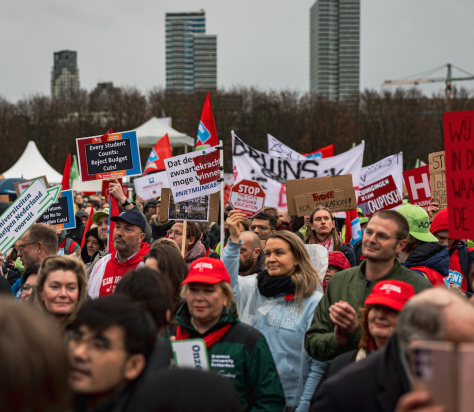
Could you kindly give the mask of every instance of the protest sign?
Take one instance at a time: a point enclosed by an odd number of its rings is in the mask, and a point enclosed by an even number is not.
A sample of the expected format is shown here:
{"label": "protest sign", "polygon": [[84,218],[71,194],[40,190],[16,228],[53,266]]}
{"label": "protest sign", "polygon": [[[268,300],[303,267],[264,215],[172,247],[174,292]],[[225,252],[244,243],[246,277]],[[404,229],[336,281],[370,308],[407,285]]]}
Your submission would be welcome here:
{"label": "protest sign", "polygon": [[72,190],[66,190],[61,192],[57,202],[50,206],[38,220],[41,223],[47,223],[52,225],[59,229],[72,229],[76,227],[76,222],[74,210],[74,202]]}
{"label": "protest sign", "polygon": [[210,196],[207,195],[182,202],[176,203],[171,192],[169,196],[168,217],[168,220],[184,221],[183,220],[206,222],[209,221]]}
{"label": "protest sign", "polygon": [[380,210],[388,210],[402,205],[403,199],[395,184],[393,177],[390,175],[359,190],[359,197],[358,204],[365,216],[369,216]]}
{"label": "protest sign", "polygon": [[135,131],[109,134],[104,144],[102,136],[89,137],[76,139],[77,150],[81,177],[81,181],[99,180],[129,176],[141,175],[141,170],[140,157],[138,143]]}
{"label": "protest sign", "polygon": [[417,205],[427,210],[429,206],[431,198],[430,177],[429,171],[429,167],[427,164],[426,166],[420,167],[403,172],[403,175],[409,198],[411,204]]}
{"label": "protest sign", "polygon": [[206,148],[208,149],[193,152],[166,159],[165,162],[166,171],[168,175],[169,185],[176,202],[180,202],[220,191],[220,183],[217,181],[220,177],[220,151],[214,148]]}
{"label": "protest sign", "polygon": [[364,167],[361,169],[359,190],[361,189],[390,175],[391,175],[400,194],[403,198],[403,152],[389,156],[371,165]]}
{"label": "protest sign", "polygon": [[233,172],[235,181],[246,180],[257,181],[264,190],[266,195],[265,206],[276,207],[280,209],[287,207],[285,191],[285,181],[287,180],[347,174],[352,174],[353,186],[358,190],[364,150],[364,142],[348,151],[333,157],[318,159],[295,160],[276,158],[255,149],[245,143],[232,132],[233,144]]}
{"label": "protest sign", "polygon": [[247,216],[251,218],[264,209],[265,194],[258,182],[243,180],[235,185],[231,189],[229,198],[229,202],[234,209],[240,210]]}
{"label": "protest sign", "polygon": [[38,219],[51,205],[57,201],[61,189],[60,185],[47,189],[40,180],[35,180],[9,207],[0,217],[0,253],[5,254],[13,245]]}
{"label": "protest sign", "polygon": [[41,180],[41,181],[47,189],[49,186],[46,176],[43,175],[33,179],[30,179],[19,182],[15,182],[14,184],[17,196],[18,198],[24,190],[25,190],[37,179]]}
{"label": "protest sign", "polygon": [[326,206],[331,212],[351,210],[355,209],[357,205],[354,187],[352,185],[352,175],[340,175],[338,176],[329,176],[325,177],[290,180],[286,180],[286,191],[288,202],[288,215],[296,215],[300,217],[310,214],[313,209],[318,205]]}
{"label": "protest sign", "polygon": [[201,339],[192,339],[190,340],[171,341],[174,359],[179,368],[189,368],[197,370],[208,371],[209,369],[209,363],[205,341]]}
{"label": "protest sign", "polygon": [[[207,219],[204,221],[217,222],[219,218],[219,211],[220,193],[218,192],[208,196],[204,196],[189,200],[188,205],[181,205],[181,203],[185,203],[187,202],[176,202],[172,196],[171,190],[168,188],[163,188],[161,195],[161,203],[159,215],[161,220],[164,221],[170,219],[168,214],[171,207],[178,211],[183,210],[183,213],[189,213],[185,210],[189,209],[190,217],[189,219],[185,218],[177,219],[178,220],[195,220],[194,217],[200,217],[198,213],[191,213],[192,209],[189,205],[194,205],[201,208],[203,203],[202,198],[209,197],[209,205],[207,213]],[[205,213],[204,209],[196,209],[196,212]],[[205,220],[198,219],[198,221],[203,221]]]}
{"label": "protest sign", "polygon": [[292,149],[281,142],[270,134],[267,134],[268,148],[268,153],[270,156],[287,159],[300,160],[306,160],[305,156],[302,155]]}
{"label": "protest sign", "polygon": [[446,181],[445,168],[445,153],[446,152],[442,151],[429,154],[429,162],[430,180],[432,201],[439,202],[439,209],[441,210],[447,207]]}
{"label": "protest sign", "polygon": [[169,183],[167,174],[164,170],[163,172],[150,174],[146,176],[134,179],[135,193],[140,196],[145,200],[160,197],[162,188],[169,188]]}
{"label": "protest sign", "polygon": [[449,237],[453,239],[472,239],[474,231],[474,215],[472,212],[472,205],[474,197],[474,138],[471,127],[474,116],[474,111],[463,111],[457,112],[444,113],[443,117],[444,121],[444,135],[445,143],[447,194],[449,211],[448,215],[449,223]]}

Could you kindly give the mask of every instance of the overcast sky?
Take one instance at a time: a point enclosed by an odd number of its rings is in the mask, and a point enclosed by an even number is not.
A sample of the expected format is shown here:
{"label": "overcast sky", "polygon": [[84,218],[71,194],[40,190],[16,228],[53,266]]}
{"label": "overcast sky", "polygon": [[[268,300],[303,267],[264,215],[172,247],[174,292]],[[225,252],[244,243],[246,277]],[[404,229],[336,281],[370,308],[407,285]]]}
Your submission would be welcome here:
{"label": "overcast sky", "polygon": [[[92,90],[98,82],[111,81],[117,86],[133,86],[145,93],[155,87],[165,87],[165,13],[206,10],[206,33],[218,35],[218,86],[228,88],[235,85],[256,86],[262,89],[294,89],[304,92],[309,90],[309,10],[314,0],[114,0],[0,0],[1,69],[0,82],[0,95],[12,102],[35,93],[50,95],[50,79],[54,52],[66,49],[77,51],[81,88]],[[361,0],[361,89],[369,88],[380,90],[383,80],[404,78],[441,66],[449,62],[474,74],[474,23],[474,0]],[[423,92],[443,91],[443,82],[428,86],[419,86]],[[474,90],[474,81],[457,83]],[[447,73],[444,69],[437,74],[443,78]]]}

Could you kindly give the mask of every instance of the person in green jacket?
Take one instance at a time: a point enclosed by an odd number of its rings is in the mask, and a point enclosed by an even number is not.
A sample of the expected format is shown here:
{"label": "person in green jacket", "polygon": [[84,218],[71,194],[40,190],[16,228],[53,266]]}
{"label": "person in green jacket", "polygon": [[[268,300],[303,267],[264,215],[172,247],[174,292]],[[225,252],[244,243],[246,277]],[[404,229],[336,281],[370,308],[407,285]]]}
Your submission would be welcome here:
{"label": "person in green jacket", "polygon": [[230,286],[230,276],[221,260],[205,257],[192,262],[188,275],[182,284],[181,296],[185,301],[175,316],[176,330],[176,340],[203,339],[207,348],[210,370],[230,379],[240,396],[243,411],[282,411],[285,405],[285,398],[273,358],[264,336],[254,328],[241,322],[238,317],[232,290]]}
{"label": "person in green jacket", "polygon": [[431,287],[429,280],[419,274],[409,270],[401,265],[396,256],[406,247],[409,228],[406,219],[398,212],[390,211],[380,211],[372,215],[367,225],[362,241],[362,252],[365,258],[364,262],[359,266],[339,272],[330,278],[325,294],[316,308],[312,323],[305,336],[305,348],[309,355],[318,360],[330,360],[342,353],[357,348],[361,335],[360,328],[357,321],[359,310],[377,282],[383,280],[400,280],[412,285],[416,293]]}

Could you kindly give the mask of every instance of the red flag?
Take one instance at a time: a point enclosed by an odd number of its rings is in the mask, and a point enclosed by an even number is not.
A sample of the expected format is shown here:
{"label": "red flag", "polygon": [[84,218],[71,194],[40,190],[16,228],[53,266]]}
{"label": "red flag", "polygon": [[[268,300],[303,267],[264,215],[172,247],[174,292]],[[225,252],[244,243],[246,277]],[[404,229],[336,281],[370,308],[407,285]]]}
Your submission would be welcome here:
{"label": "red flag", "polygon": [[119,210],[119,206],[117,201],[112,195],[110,198],[109,216],[109,220],[108,243],[108,253],[110,254],[114,254],[116,250],[113,243],[113,234],[115,226],[115,222],[111,221],[111,217],[115,216],[119,216],[120,212]]}
{"label": "red flag", "polygon": [[62,184],[62,190],[68,190],[70,189],[70,185],[71,165],[71,154],[69,153],[67,157],[66,163],[64,169],[61,186]]}
{"label": "red flag", "polygon": [[311,159],[316,157],[320,157],[324,158],[333,157],[334,155],[334,143],[329,145],[321,148],[317,150],[310,153],[303,154],[303,156],[307,157]]}
{"label": "red flag", "polygon": [[159,140],[155,145],[151,152],[146,165],[145,164],[144,176],[153,171],[165,170],[164,160],[172,156],[172,152],[169,140],[168,134],[167,134]]}
{"label": "red flag", "polygon": [[94,213],[94,208],[92,204],[91,207],[84,231],[83,237],[81,243],[81,249],[82,249],[85,243],[85,240],[86,234],[90,229],[92,222],[92,217]]}
{"label": "red flag", "polygon": [[356,242],[362,238],[361,228],[358,216],[357,208],[353,210],[344,212],[346,213],[345,238],[344,242],[349,244],[353,246]]}
{"label": "red flag", "polygon": [[210,95],[208,91],[206,98],[201,116],[201,119],[199,125],[197,137],[196,139],[195,150],[199,150],[218,145],[218,140],[216,128],[210,100]]}

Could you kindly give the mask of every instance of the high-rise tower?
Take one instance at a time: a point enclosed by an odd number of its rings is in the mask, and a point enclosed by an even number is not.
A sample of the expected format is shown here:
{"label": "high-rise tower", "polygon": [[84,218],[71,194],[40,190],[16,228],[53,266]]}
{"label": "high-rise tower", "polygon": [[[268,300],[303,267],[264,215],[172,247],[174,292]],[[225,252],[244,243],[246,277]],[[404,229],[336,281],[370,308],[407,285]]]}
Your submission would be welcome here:
{"label": "high-rise tower", "polygon": [[52,98],[67,97],[70,93],[79,91],[79,71],[77,65],[77,52],[66,50],[65,50],[54,53],[54,65],[51,74],[51,94]]}

